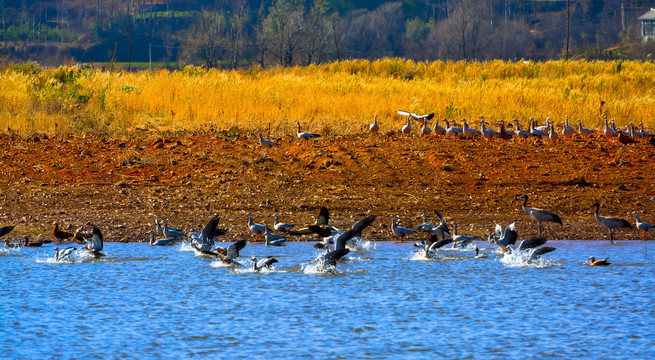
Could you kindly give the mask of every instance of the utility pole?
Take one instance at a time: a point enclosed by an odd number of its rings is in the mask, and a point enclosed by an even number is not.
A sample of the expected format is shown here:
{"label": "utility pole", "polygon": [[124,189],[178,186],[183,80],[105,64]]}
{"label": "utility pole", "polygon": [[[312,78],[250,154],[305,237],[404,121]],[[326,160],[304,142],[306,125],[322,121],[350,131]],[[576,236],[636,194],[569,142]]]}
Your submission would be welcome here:
{"label": "utility pole", "polygon": [[622,33],[625,29],[625,25],[624,8],[624,1],[622,1],[621,4],[621,25]]}
{"label": "utility pole", "polygon": [[569,55],[569,45],[570,25],[570,0],[567,0],[567,19],[566,38],[566,39],[565,60],[568,61]]}

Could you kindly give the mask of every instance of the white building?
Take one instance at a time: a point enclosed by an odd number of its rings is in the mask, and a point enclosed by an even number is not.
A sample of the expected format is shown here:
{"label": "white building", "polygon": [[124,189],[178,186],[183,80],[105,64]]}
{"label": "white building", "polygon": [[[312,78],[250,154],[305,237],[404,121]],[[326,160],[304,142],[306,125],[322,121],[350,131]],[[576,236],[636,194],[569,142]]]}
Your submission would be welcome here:
{"label": "white building", "polygon": [[641,21],[641,32],[642,40],[645,41],[651,40],[655,40],[655,9],[651,8],[648,12],[637,18]]}

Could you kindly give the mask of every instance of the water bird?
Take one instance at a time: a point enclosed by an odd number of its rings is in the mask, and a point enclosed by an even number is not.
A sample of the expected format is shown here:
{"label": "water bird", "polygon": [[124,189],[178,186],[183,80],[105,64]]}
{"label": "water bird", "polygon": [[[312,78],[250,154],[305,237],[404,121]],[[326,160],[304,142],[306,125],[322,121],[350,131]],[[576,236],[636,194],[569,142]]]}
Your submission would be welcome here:
{"label": "water bird", "polygon": [[508,130],[505,127],[504,120],[500,120],[496,123],[499,125],[499,129],[498,133],[500,138],[504,141],[508,141],[513,138],[512,137],[517,135],[512,131]]}
{"label": "water bird", "polygon": [[264,225],[256,223],[254,223],[252,217],[251,213],[247,213],[248,220],[247,225],[251,233],[256,236],[255,241],[260,240],[265,231],[265,229]]}
{"label": "water bird", "polygon": [[499,136],[499,133],[492,129],[486,127],[485,125],[485,121],[483,116],[480,116],[481,120],[480,122],[481,126],[481,131],[482,135],[486,138],[487,141],[492,141],[493,137],[495,137]]}
{"label": "water bird", "polygon": [[[438,125],[439,121],[440,120],[435,120],[435,124],[433,128],[434,133],[438,136],[441,135],[446,135],[446,129]],[[442,119],[446,122],[447,124],[447,120],[446,119]]]}
{"label": "water bird", "polygon": [[260,147],[261,147],[268,150],[270,148],[279,146],[278,144],[270,140],[264,139],[260,130],[257,129],[256,131],[258,132],[259,138],[259,143]]}
{"label": "water bird", "polygon": [[450,126],[448,120],[444,119],[444,121],[446,125],[446,134],[452,136],[457,137],[462,135],[462,129],[461,127],[457,127],[454,120],[453,121],[453,126]]}
{"label": "water bird", "polygon": [[217,228],[220,220],[219,216],[214,216],[206,223],[201,232],[198,236],[192,236],[192,240],[191,245],[196,251],[209,255],[218,256],[217,254],[211,251],[215,243],[216,236],[220,236],[226,233],[222,230]]}
{"label": "water bird", "polygon": [[463,136],[467,138],[467,139],[472,138],[475,136],[481,135],[481,133],[479,130],[472,128],[469,127],[467,123],[466,119],[462,119],[463,124],[462,128],[462,132]]}
{"label": "water bird", "polygon": [[534,118],[531,117],[529,120],[530,120],[530,132],[532,136],[539,137],[539,138],[548,137],[548,134],[543,131],[540,130],[534,126]]}
{"label": "water bird", "polygon": [[369,132],[372,134],[377,134],[379,131],[379,126],[377,118],[378,116],[376,113],[374,116],[374,120],[373,124],[370,124],[369,127]]}
{"label": "water bird", "polygon": [[595,210],[594,214],[597,221],[602,225],[608,229],[610,236],[610,243],[613,243],[613,230],[623,228],[632,228],[629,222],[623,219],[611,217],[604,217],[599,215],[598,213],[600,205],[597,201],[590,207],[594,208],[595,206]]}
{"label": "water bird", "polygon": [[9,239],[5,239],[4,242],[4,247],[7,248],[19,248],[20,246],[20,244],[11,243]]}
{"label": "water bird", "polygon": [[[321,249],[330,250],[330,245],[334,245],[334,250],[345,249],[347,241],[355,237],[361,237],[362,231],[371,225],[375,221],[376,217],[375,215],[370,215],[365,218],[358,221],[351,226],[351,228],[346,231],[342,231],[336,235],[330,240],[325,240],[324,242],[315,244],[314,247]],[[313,230],[317,230],[315,225],[314,227],[313,225],[309,227]],[[318,236],[326,237],[326,233]]]}
{"label": "water bird", "polygon": [[648,223],[642,222],[641,223],[638,213],[636,211],[632,213],[635,215],[636,219],[636,228],[641,231],[642,231],[642,237],[646,237],[646,234],[648,231],[655,230],[655,226]]}
{"label": "water bird", "polygon": [[423,126],[421,129],[422,135],[430,135],[432,132],[432,128],[431,128],[427,125],[431,123],[428,120],[424,119],[423,122]]}
{"label": "water bird", "polygon": [[311,138],[316,138],[320,137],[320,135],[307,132],[302,132],[300,123],[296,121],[297,127],[297,136],[299,140],[303,140],[307,141]]}
{"label": "water bird", "polygon": [[619,133],[618,135],[618,139],[619,143],[624,144],[624,145],[637,143],[638,141],[622,133]]}
{"label": "water bird", "polygon": [[94,226],[93,229],[91,239],[86,240],[88,245],[86,249],[88,253],[97,258],[99,257],[106,256],[101,252],[104,246],[103,235],[99,228]]}
{"label": "water bird", "polygon": [[183,232],[182,229],[170,226],[168,224],[165,220],[160,223],[161,222],[157,219],[155,219],[155,224],[156,226],[155,231],[158,233],[163,235],[164,233],[164,223],[165,223],[169,230],[180,232]]}
{"label": "water bird", "polygon": [[475,254],[474,258],[478,259],[487,258],[488,256],[488,255],[484,253],[480,254],[479,252],[479,248],[477,247],[475,247]]}
{"label": "water bird", "polygon": [[[321,227],[325,227],[328,226],[329,218],[330,218],[329,211],[325,206],[321,206],[317,217],[313,225]],[[289,231],[289,235],[303,235],[315,233],[307,226],[297,230],[293,230]]]}
{"label": "water bird", "polygon": [[606,116],[604,117],[605,125],[604,123],[603,133],[608,140],[613,137],[615,137],[618,135],[617,131],[612,128],[608,123],[607,117]]}
{"label": "water bird", "polygon": [[279,214],[274,214],[273,216],[275,221],[274,224],[274,228],[276,231],[289,232],[295,225],[287,223],[283,223],[279,222],[278,215]]}
{"label": "water bird", "polygon": [[314,261],[319,267],[323,269],[330,270],[336,268],[337,261],[339,260],[349,253],[351,251],[346,248],[344,249],[337,249],[328,252],[318,257]]}
{"label": "water bird", "polygon": [[391,229],[394,236],[400,237],[400,241],[402,242],[405,236],[406,236],[410,235],[414,233],[414,230],[399,226],[396,225],[395,215],[391,215],[392,225]]}
{"label": "water bird", "polygon": [[569,125],[569,116],[567,115],[566,114],[565,121],[563,124],[562,132],[561,133],[563,137],[572,137],[575,132],[574,128]]}
{"label": "water bird", "polygon": [[30,241],[29,236],[30,235],[24,235],[23,239],[23,243],[22,246],[25,247],[40,247],[42,246],[44,242],[42,241],[36,241],[34,242]]}
{"label": "water bird", "polygon": [[55,261],[62,261],[66,259],[71,255],[73,251],[77,250],[77,248],[73,247],[68,247],[62,250],[61,250],[57,247],[56,246],[53,250],[55,251]]}
{"label": "water bird", "polygon": [[556,214],[540,209],[527,207],[528,195],[524,194],[516,197],[516,200],[523,199],[522,209],[528,214],[530,215],[530,217],[538,222],[539,232],[539,236],[542,236],[543,228],[542,222],[552,222],[557,223],[563,226],[561,218]]}
{"label": "water bird", "polygon": [[166,238],[155,240],[155,231],[151,230],[148,232],[150,235],[150,240],[149,242],[150,246],[162,246],[171,245],[175,242],[176,238]]}
{"label": "water bird", "polygon": [[440,221],[439,225],[435,225],[431,222],[427,222],[427,215],[423,214],[424,223],[417,227],[417,231],[429,234],[429,236],[433,235],[437,235],[439,238],[443,239],[447,237],[452,237],[449,230],[448,225],[442,213],[437,210],[434,210],[435,214],[439,217]]}
{"label": "water bird", "polygon": [[54,226],[53,233],[54,237],[59,241],[64,241],[68,239],[69,238],[73,237],[73,234],[62,230],[59,227],[59,226],[58,222],[54,222]]}
{"label": "water bird", "polygon": [[596,260],[594,256],[590,256],[589,263],[590,266],[607,266],[612,264],[609,261],[608,262],[609,258],[600,259]]}
{"label": "water bird", "polygon": [[476,238],[473,236],[461,235],[457,234],[457,223],[453,221],[452,223],[453,229],[452,239],[453,241],[453,247],[456,248],[465,248]]}
{"label": "water bird", "polygon": [[521,129],[520,130],[519,120],[517,119],[513,119],[516,125],[516,133],[520,138],[525,139],[526,139],[532,136],[532,135],[529,131]]}
{"label": "water bird", "polygon": [[414,247],[417,247],[420,252],[421,250],[423,258],[429,259],[434,258],[436,250],[441,248],[453,242],[452,238],[445,239],[441,239],[436,235],[432,235],[427,239],[426,239],[414,244]]}
{"label": "water bird", "polygon": [[514,245],[516,242],[518,237],[518,233],[515,228],[515,223],[512,223],[504,229],[498,224],[496,226],[496,232],[500,235],[497,237],[490,237],[491,242],[498,246],[499,249],[504,253],[511,251],[510,245]]}
{"label": "water bird", "polygon": [[274,263],[278,263],[278,260],[274,258],[271,256],[266,256],[265,258],[258,261],[255,257],[252,257],[251,260],[253,263],[253,271],[257,272],[258,271],[264,268],[266,268],[270,269]]}
{"label": "water bird", "polygon": [[587,137],[591,135],[596,131],[594,130],[583,127],[580,119],[578,119],[578,130],[579,134],[583,137]]}
{"label": "water bird", "polygon": [[411,124],[411,120],[409,116],[407,118],[407,122],[401,129],[401,133],[406,134],[411,134],[412,128]]}
{"label": "water bird", "polygon": [[549,139],[553,142],[557,142],[559,139],[558,133],[555,131],[554,126],[553,124],[550,125]]}
{"label": "water bird", "polygon": [[173,228],[168,226],[167,222],[168,221],[164,220],[162,221],[163,227],[163,234],[166,238],[170,238],[179,239],[183,238],[187,235],[186,234],[180,230],[176,230]]}
{"label": "water bird", "polygon": [[[550,131],[551,125],[550,121],[550,117],[548,117],[544,120],[546,121],[546,125],[540,126],[536,126],[535,129],[544,133],[548,133]],[[533,121],[534,123],[534,119],[532,119]]]}
{"label": "water bird", "polygon": [[283,246],[287,243],[287,238],[281,235],[274,234],[270,233],[268,225],[266,221],[263,222],[264,227],[264,231],[265,245],[268,246]]}

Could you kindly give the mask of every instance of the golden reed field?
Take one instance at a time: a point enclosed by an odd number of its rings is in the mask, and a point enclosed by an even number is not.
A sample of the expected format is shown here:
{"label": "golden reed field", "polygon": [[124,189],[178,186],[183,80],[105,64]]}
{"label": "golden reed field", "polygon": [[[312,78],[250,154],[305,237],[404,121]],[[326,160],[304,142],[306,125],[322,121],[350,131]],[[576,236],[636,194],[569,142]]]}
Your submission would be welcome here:
{"label": "golden reed field", "polygon": [[245,71],[225,71],[188,67],[180,71],[163,70],[134,72],[96,70],[91,68],[69,67],[42,69],[27,65],[14,65],[0,72],[0,129],[10,128],[24,134],[39,132],[56,133],[77,133],[85,131],[118,133],[137,127],[166,131],[197,130],[211,125],[221,130],[267,128],[276,136],[282,136],[297,121],[311,126],[311,131],[342,135],[359,133],[363,125],[378,113],[383,131],[398,130],[396,110],[401,109],[417,113],[436,113],[437,118],[476,118],[482,114],[489,120],[517,118],[522,121],[532,116],[540,122],[548,116],[558,121],[568,114],[571,120],[581,119],[586,127],[601,127],[600,102],[604,101],[603,114],[616,119],[617,126],[629,122],[655,125],[655,64],[639,62],[616,62],[556,61],[543,63],[497,61],[482,63],[460,62],[416,62],[399,59],[385,59],[376,61],[354,60],[307,67],[262,69],[255,68]]}
{"label": "golden reed field", "polygon": [[[167,219],[171,225],[197,232],[213,214],[221,215],[221,227],[229,230],[225,240],[252,239],[246,227],[246,213],[251,212],[256,222],[273,221],[272,214],[279,213],[281,221],[303,225],[312,222],[320,204],[330,208],[334,226],[345,226],[369,213],[378,215],[371,237],[376,240],[391,240],[389,215],[396,215],[400,224],[407,227],[420,225],[423,212],[435,221],[434,210],[441,210],[448,221],[458,222],[460,233],[482,236],[489,227],[515,221],[521,238],[538,234],[536,225],[521,209],[515,195],[529,194],[529,205],[559,213],[565,226],[547,224],[545,235],[552,239],[608,239],[608,232],[594,220],[591,203],[601,202],[600,215],[622,217],[634,224],[633,210],[639,212],[643,221],[655,222],[655,175],[655,147],[645,139],[627,146],[598,133],[586,139],[576,136],[553,143],[548,139],[500,141],[469,140],[419,135],[417,122],[412,136],[398,132],[406,121],[396,110],[435,114],[435,118],[468,118],[472,126],[479,127],[474,120],[482,114],[496,130],[495,120],[518,118],[526,129],[528,116],[543,124],[547,115],[559,124],[567,114],[572,121],[580,118],[586,128],[601,128],[603,114],[619,125],[644,123],[646,130],[655,131],[655,65],[641,62],[443,62],[419,63],[395,58],[376,61],[356,60],[306,67],[222,71],[188,67],[180,71],[107,71],[76,67],[42,69],[28,64],[7,66],[0,74],[0,225],[17,225],[9,237],[16,240],[26,234],[39,239],[51,239],[54,220],[68,231],[91,224],[101,227],[107,241],[146,241],[155,218]],[[296,138],[294,121],[322,137],[305,142]],[[280,145],[267,151],[259,147],[255,128]],[[642,239],[635,229],[617,231],[615,239]],[[366,129],[378,113],[381,134],[371,137]]]}

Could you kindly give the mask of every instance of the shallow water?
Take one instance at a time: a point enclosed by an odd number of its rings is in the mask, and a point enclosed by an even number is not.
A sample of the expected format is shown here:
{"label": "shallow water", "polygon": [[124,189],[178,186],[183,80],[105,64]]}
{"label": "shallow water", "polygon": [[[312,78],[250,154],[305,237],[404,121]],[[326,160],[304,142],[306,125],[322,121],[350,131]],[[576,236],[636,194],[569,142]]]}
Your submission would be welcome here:
{"label": "shallow water", "polygon": [[[486,243],[476,243],[489,259],[473,259],[474,251],[442,250],[434,261],[415,257],[412,245],[383,242],[369,244],[367,251],[351,252],[334,273],[317,271],[311,261],[320,253],[308,243],[291,243],[283,249],[250,244],[242,250],[240,261],[249,264],[250,256],[274,255],[279,261],[273,270],[255,274],[248,268],[235,269],[218,265],[215,261],[198,256],[185,244],[168,247],[151,247],[146,244],[105,244],[106,257],[96,261],[76,254],[67,262],[54,262],[52,244],[40,248],[0,249],[0,268],[5,276],[0,294],[0,357],[13,359],[166,358],[386,358],[546,358],[655,358],[655,275],[655,246],[644,242],[568,241],[551,241],[556,250],[535,263],[501,257]],[[587,267],[589,255],[612,258],[613,267]]]}

